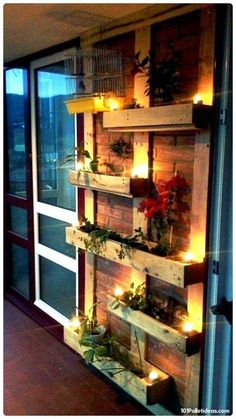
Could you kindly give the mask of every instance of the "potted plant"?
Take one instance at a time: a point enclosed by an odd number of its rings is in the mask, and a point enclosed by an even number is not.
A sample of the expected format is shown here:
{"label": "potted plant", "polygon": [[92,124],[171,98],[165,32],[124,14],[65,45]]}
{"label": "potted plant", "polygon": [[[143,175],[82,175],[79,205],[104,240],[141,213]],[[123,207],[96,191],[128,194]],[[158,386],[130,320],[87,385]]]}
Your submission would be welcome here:
{"label": "potted plant", "polygon": [[150,53],[142,60],[140,60],[140,52],[135,54],[134,63],[131,73],[134,76],[138,74],[143,75],[147,77],[145,95],[151,95],[155,103],[159,104],[166,103],[172,103],[175,99],[175,94],[180,91],[179,80],[179,74],[180,76],[179,67],[180,55],[179,51],[175,50],[172,43],[169,47],[169,51],[165,58],[156,61],[151,57]]}

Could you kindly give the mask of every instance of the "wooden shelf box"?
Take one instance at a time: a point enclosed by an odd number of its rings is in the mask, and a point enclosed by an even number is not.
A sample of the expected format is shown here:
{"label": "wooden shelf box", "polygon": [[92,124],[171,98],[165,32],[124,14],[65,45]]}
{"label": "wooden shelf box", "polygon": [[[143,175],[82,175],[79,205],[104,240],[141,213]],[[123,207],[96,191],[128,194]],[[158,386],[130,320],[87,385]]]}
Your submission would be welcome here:
{"label": "wooden shelf box", "polygon": [[[116,374],[112,377],[109,373],[109,371],[114,371],[114,369],[119,369],[123,367],[120,363],[111,358],[105,358],[101,361],[94,361],[92,365],[116,384],[144,405],[152,405],[164,399],[168,391],[169,383],[169,377],[166,373],[153,366],[158,375],[158,379],[151,383],[147,377],[141,378],[129,370],[125,370]],[[78,335],[69,325],[64,327],[64,342],[83,357],[84,357],[84,351],[88,349],[87,347],[82,347],[79,343]]]}
{"label": "wooden shelf box", "polygon": [[102,174],[97,174],[83,171],[71,170],[69,172],[69,179],[70,183],[74,185],[79,187],[102,191],[120,195],[132,198],[137,197],[144,197],[147,193],[147,187],[148,179],[140,178],[130,178],[122,176],[118,176]]}
{"label": "wooden shelf box", "polygon": [[[120,243],[112,240],[107,240],[98,255],[126,266],[131,267],[139,271],[150,275],[176,286],[183,288],[194,283],[198,283],[203,281],[204,277],[205,266],[204,262],[200,263],[192,263],[190,264],[178,261],[170,258],[158,256],[138,249],[132,249],[129,256],[125,255],[124,259],[119,259],[118,254],[120,250]],[[89,234],[75,227],[66,227],[66,242],[85,250],[84,239],[89,239]]]}
{"label": "wooden shelf box", "polygon": [[104,128],[108,128],[113,130],[124,131],[130,130],[131,131],[143,130],[152,131],[191,130],[207,129],[209,125],[211,116],[211,107],[206,105],[201,105],[190,103],[182,103],[184,104],[179,104],[153,107],[149,108],[131,109],[105,113],[103,115],[103,124]]}
{"label": "wooden shelf box", "polygon": [[188,355],[191,355],[199,351],[200,344],[201,334],[196,331],[193,331],[188,334],[184,334],[157,320],[138,310],[133,310],[128,307],[123,303],[121,302],[119,307],[113,310],[111,306],[112,302],[114,301],[114,297],[108,296],[107,306],[107,310],[113,314],[117,316],[123,320],[141,329],[146,333],[154,337],[160,341],[171,346],[173,348]]}

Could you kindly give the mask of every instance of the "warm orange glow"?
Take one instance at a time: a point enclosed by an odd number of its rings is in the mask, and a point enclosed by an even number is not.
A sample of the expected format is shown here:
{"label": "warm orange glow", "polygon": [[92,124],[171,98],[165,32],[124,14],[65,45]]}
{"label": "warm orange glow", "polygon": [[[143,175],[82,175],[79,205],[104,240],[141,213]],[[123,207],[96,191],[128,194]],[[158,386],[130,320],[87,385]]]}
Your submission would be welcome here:
{"label": "warm orange glow", "polygon": [[152,382],[158,379],[159,376],[155,370],[153,370],[150,372],[148,377],[151,382]]}
{"label": "warm orange glow", "polygon": [[198,262],[202,262],[205,256],[205,232],[201,233],[194,232],[194,234],[191,240],[191,251],[194,255],[194,261]]}
{"label": "warm orange glow", "polygon": [[192,331],[193,330],[193,326],[191,322],[187,321],[183,324],[183,331],[186,333],[188,333]]}
{"label": "warm orange glow", "polygon": [[196,104],[202,104],[203,103],[202,96],[198,93],[194,96],[193,101],[193,103]]}
{"label": "warm orange glow", "polygon": [[147,178],[148,176],[148,166],[144,164],[141,165],[136,167],[132,169],[131,176],[134,177],[143,178]]}
{"label": "warm orange glow", "polygon": [[123,290],[121,287],[117,286],[114,291],[114,296],[117,297],[121,297],[122,296],[124,291]]}
{"label": "warm orange glow", "polygon": [[193,252],[189,251],[184,255],[184,261],[189,263],[193,262],[194,258],[194,256]]}
{"label": "warm orange glow", "polygon": [[72,318],[70,323],[72,328],[75,330],[79,329],[81,325],[81,323],[78,317],[74,317]]}

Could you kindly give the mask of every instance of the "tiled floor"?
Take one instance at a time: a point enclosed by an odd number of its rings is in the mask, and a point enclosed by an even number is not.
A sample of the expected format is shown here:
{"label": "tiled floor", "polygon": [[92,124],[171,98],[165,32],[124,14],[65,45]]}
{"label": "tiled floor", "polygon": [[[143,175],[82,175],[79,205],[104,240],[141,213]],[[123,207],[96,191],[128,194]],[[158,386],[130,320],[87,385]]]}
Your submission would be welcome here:
{"label": "tiled floor", "polygon": [[4,302],[4,411],[5,415],[101,415],[124,416],[151,415],[131,398],[123,398],[124,394],[112,386],[101,377],[87,367],[81,358],[47,332],[8,301]]}

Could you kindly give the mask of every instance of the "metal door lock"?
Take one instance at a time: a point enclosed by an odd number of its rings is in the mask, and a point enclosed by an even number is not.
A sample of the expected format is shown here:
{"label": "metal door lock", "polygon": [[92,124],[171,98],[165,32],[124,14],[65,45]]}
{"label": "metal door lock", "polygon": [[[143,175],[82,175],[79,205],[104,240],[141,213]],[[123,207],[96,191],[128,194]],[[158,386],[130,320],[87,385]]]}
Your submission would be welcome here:
{"label": "metal door lock", "polygon": [[213,315],[224,315],[231,326],[232,324],[232,301],[227,301],[225,297],[223,297],[220,303],[211,307],[210,309]]}

